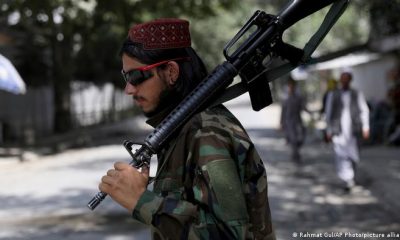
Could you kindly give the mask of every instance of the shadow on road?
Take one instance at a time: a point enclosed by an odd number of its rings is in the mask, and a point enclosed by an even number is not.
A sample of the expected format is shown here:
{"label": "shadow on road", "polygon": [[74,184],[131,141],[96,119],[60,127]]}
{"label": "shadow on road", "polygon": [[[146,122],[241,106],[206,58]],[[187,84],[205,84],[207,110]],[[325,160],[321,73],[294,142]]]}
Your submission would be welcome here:
{"label": "shadow on road", "polygon": [[[265,163],[268,175],[270,204],[278,239],[294,239],[292,234],[302,232],[319,233],[344,232],[359,233],[369,232],[378,233],[400,232],[400,207],[398,201],[400,197],[398,192],[400,165],[398,158],[400,150],[381,146],[368,146],[361,152],[362,158],[358,174],[359,185],[349,194],[343,192],[335,174],[332,147],[319,141],[307,141],[302,150],[303,162],[300,166],[290,160],[290,152],[282,133],[274,128],[248,128],[248,132]],[[127,212],[107,198],[97,210],[92,212],[86,208],[86,204],[97,191],[97,185],[102,175],[110,168],[115,161],[130,161],[129,155],[120,143],[130,135],[123,132],[104,131],[92,142],[93,148],[73,150],[52,156],[46,156],[45,160],[34,162],[19,163],[2,169],[8,176],[1,179],[4,186],[10,186],[9,190],[0,191],[0,201],[2,205],[0,212],[0,239],[39,239],[43,240],[54,239],[120,239],[149,239],[149,229],[132,220]],[[135,135],[138,140],[144,139],[144,135]],[[20,172],[19,167],[26,172]]]}
{"label": "shadow on road", "polygon": [[[300,165],[290,160],[290,150],[280,132],[274,129],[249,129],[249,133],[265,163],[268,175],[270,204],[273,217],[273,221],[277,231],[278,239],[294,239],[293,234],[301,232],[318,233],[329,233],[334,232],[343,233],[347,232],[356,233],[387,233],[400,231],[400,217],[398,213],[400,208],[393,209],[393,204],[388,202],[388,198],[383,197],[382,192],[375,185],[382,182],[382,177],[375,173],[377,168],[370,165],[386,158],[387,164],[384,168],[389,168],[390,164],[400,151],[395,151],[390,154],[386,149],[369,148],[362,152],[362,160],[357,174],[358,186],[350,193],[344,192],[335,174],[335,167],[333,163],[333,153],[330,145],[320,142],[310,141],[305,144],[302,150],[303,161]],[[385,195],[391,195],[395,200],[399,180],[397,184],[386,182],[387,191]],[[386,173],[385,177],[392,171],[380,170]]]}

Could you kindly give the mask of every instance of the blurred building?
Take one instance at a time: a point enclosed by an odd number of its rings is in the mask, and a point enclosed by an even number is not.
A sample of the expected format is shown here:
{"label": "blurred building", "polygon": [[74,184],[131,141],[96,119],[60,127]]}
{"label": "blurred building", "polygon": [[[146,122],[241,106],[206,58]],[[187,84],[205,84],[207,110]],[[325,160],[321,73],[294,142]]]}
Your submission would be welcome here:
{"label": "blurred building", "polygon": [[316,64],[309,70],[317,74],[323,71],[330,71],[330,74],[338,80],[340,72],[347,70],[352,72],[353,78],[352,87],[361,91],[369,101],[380,101],[386,98],[389,87],[389,83],[387,79],[387,74],[393,67],[397,65],[397,59],[394,54],[376,53],[365,51],[366,52],[351,53],[326,62]]}
{"label": "blurred building", "polygon": [[319,59],[327,59],[306,68],[306,71],[310,74],[317,75],[313,77],[323,79],[323,78],[332,77],[337,79],[343,70],[350,70],[353,74],[353,81],[352,86],[357,89],[363,92],[366,98],[370,102],[378,102],[383,100],[387,97],[387,93],[391,83],[388,80],[388,72],[399,64],[398,53],[400,49],[400,35],[398,36],[390,36],[378,41],[371,42],[363,45],[350,48],[339,52],[331,54],[331,56],[324,56]]}

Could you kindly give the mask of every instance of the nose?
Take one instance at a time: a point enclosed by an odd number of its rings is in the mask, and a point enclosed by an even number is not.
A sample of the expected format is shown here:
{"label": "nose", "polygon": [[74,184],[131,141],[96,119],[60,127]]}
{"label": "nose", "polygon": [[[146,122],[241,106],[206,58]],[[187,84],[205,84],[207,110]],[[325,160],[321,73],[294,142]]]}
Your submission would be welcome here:
{"label": "nose", "polygon": [[129,83],[126,83],[125,89],[124,90],[125,94],[129,95],[133,95],[137,94],[138,90],[138,87],[133,85]]}

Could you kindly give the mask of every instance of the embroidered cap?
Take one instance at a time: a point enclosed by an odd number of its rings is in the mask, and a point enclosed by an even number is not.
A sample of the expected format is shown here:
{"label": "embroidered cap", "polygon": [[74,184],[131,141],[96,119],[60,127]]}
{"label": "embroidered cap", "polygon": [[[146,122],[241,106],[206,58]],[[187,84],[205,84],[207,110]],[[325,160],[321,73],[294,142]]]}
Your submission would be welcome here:
{"label": "embroidered cap", "polygon": [[142,44],[144,50],[149,50],[161,49],[180,48],[191,47],[191,41],[189,29],[189,22],[185,20],[170,18],[165,18],[163,19],[158,19],[148,22],[136,25],[132,27],[129,31],[129,37],[132,42]]}

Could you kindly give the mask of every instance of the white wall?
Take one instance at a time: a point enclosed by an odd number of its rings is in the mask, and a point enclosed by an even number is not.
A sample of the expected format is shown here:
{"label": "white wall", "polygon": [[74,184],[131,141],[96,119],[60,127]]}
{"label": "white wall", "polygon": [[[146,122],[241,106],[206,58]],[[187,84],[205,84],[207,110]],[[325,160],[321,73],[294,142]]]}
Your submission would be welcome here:
{"label": "white wall", "polygon": [[123,90],[117,89],[110,83],[98,86],[93,83],[89,82],[74,81],[72,84],[71,103],[71,111],[74,116],[75,114],[75,120],[79,126],[85,126],[95,124],[101,122],[104,113],[113,110],[118,112],[122,110],[131,109],[133,106],[133,98],[125,94]]}
{"label": "white wall", "polygon": [[376,101],[382,100],[386,97],[388,89],[388,83],[387,74],[390,69],[394,67],[396,63],[396,60],[393,56],[387,55],[376,60],[362,64],[353,66],[351,68],[353,72],[353,81],[352,86],[357,89],[363,92],[367,100]]}
{"label": "white wall", "polygon": [[340,74],[344,69],[352,71],[353,77],[352,87],[363,92],[367,100],[372,101],[379,101],[385,99],[388,91],[388,81],[387,77],[388,73],[396,64],[396,58],[389,54],[359,53],[361,54],[351,54],[334,59],[333,60],[317,64],[311,68],[311,71],[332,71],[333,77],[340,79]]}

